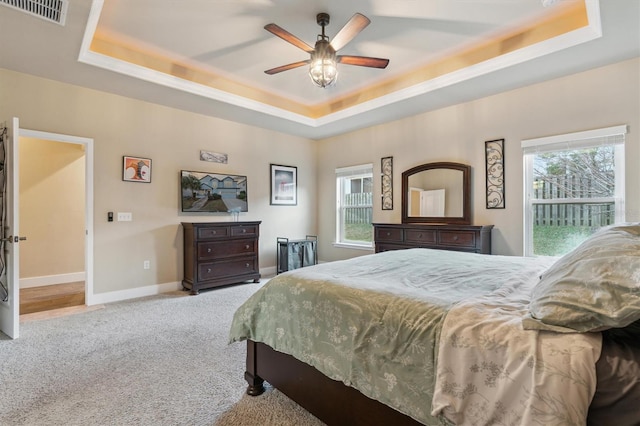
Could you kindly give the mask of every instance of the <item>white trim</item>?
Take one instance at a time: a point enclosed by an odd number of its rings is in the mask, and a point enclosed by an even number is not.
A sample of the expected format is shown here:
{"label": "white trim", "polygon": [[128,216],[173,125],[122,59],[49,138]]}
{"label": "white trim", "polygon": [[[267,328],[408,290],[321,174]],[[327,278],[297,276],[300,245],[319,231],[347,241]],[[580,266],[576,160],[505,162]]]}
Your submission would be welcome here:
{"label": "white trim", "polygon": [[361,244],[339,242],[334,242],[333,245],[334,247],[339,248],[354,249],[359,250],[374,251],[374,248],[372,244],[367,245]]}
{"label": "white trim", "polygon": [[[181,290],[183,287],[181,282],[167,282],[169,283],[158,284],[135,288],[110,292],[100,293],[93,295],[93,301],[92,305],[102,304],[128,300],[143,297],[150,296]],[[260,269],[261,277],[273,277],[276,273],[276,266],[263,268]],[[91,305],[86,302],[87,307]],[[242,283],[238,283],[238,285],[242,285]]]}
{"label": "white trim", "polygon": [[[180,290],[182,286],[181,282],[169,282],[171,283],[166,283],[134,288],[130,289],[94,294],[91,305],[100,304],[110,303],[154,295]],[[86,302],[87,307],[91,304],[87,303]]]}
{"label": "white trim", "polygon": [[85,271],[79,272],[62,274],[41,276],[24,278],[20,278],[19,282],[20,288],[28,288],[62,284],[83,281],[85,281]]}
{"label": "white trim", "polygon": [[368,163],[366,164],[336,168],[335,171],[336,174],[341,176],[349,176],[355,173],[356,174],[366,173],[374,168],[372,163]]}
{"label": "white trim", "polygon": [[537,58],[552,54],[602,37],[602,30],[598,0],[585,0],[588,20],[587,26],[482,62],[420,83],[315,119],[280,108],[220,90],[188,81],[163,73],[93,52],[90,48],[102,11],[104,0],[93,0],[77,61],[136,78],[201,96],[293,122],[312,128],[319,128],[362,113],[370,111],[465,81],[501,70]]}
{"label": "white trim", "polygon": [[585,140],[610,136],[627,134],[627,125],[619,125],[610,127],[585,131],[556,135],[538,138],[523,140],[521,142],[521,146],[523,149],[532,147],[549,145],[579,140]]}
{"label": "white trim", "polygon": [[272,266],[272,267],[261,268],[260,271],[261,278],[262,277],[271,277],[276,275],[277,274],[277,270],[276,266]]}
{"label": "white trim", "polygon": [[531,201],[532,204],[540,205],[553,204],[598,204],[612,202],[616,202],[616,197],[595,197],[593,198],[562,198],[540,199],[536,199],[532,198]]}

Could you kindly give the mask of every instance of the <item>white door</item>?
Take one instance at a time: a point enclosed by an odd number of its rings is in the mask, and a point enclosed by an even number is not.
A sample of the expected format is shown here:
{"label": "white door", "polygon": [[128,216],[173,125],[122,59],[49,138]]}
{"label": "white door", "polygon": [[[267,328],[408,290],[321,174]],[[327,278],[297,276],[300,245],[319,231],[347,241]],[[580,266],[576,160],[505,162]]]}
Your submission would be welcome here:
{"label": "white door", "polygon": [[19,241],[24,238],[19,237],[18,210],[19,203],[18,196],[18,151],[17,146],[19,139],[19,118],[13,118],[7,129],[3,141],[3,145],[0,149],[0,160],[3,164],[1,168],[1,177],[4,181],[3,185],[6,191],[2,196],[1,205],[3,210],[0,214],[0,223],[4,231],[2,240],[0,244],[0,255],[4,264],[0,271],[0,279],[6,292],[0,289],[0,296],[4,296],[0,302],[0,330],[12,339],[18,338],[19,334]]}
{"label": "white door", "polygon": [[436,190],[432,190],[422,191],[420,196],[421,208],[421,216],[430,217],[444,217],[445,203],[445,189],[440,189]]}

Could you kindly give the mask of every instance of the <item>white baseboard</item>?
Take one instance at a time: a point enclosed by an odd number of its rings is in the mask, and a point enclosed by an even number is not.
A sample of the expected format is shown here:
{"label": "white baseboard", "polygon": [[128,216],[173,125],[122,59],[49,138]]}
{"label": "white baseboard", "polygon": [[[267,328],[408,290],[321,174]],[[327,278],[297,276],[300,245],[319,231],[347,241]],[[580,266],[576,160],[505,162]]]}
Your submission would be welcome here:
{"label": "white baseboard", "polygon": [[53,275],[42,276],[25,278],[20,278],[19,283],[19,288],[30,288],[35,287],[52,285],[69,283],[74,282],[85,281],[85,271],[72,273]]}
{"label": "white baseboard", "polygon": [[169,292],[178,290],[182,288],[181,282],[172,282],[124,290],[102,293],[93,294],[89,301],[87,301],[87,305],[103,304],[126,300]]}
{"label": "white baseboard", "polygon": [[274,267],[261,268],[260,271],[260,273],[262,278],[267,277],[271,277],[276,275],[276,270],[277,272],[276,266],[272,266]]}
{"label": "white baseboard", "polygon": [[[178,290],[182,289],[182,282],[168,282],[170,283],[165,283],[130,289],[103,293],[94,294],[88,298],[87,303],[86,301],[87,306],[109,303],[154,295]],[[276,271],[276,267],[274,265],[273,267],[261,268],[260,271],[262,277],[269,277],[275,275]]]}

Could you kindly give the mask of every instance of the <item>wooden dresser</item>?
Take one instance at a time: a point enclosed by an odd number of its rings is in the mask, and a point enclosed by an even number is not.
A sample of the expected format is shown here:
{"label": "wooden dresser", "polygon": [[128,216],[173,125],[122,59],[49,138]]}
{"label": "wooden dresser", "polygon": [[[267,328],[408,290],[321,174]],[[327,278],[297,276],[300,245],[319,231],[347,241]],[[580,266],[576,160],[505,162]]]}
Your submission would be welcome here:
{"label": "wooden dresser", "polygon": [[375,252],[412,248],[428,248],[491,254],[491,231],[494,225],[441,225],[419,224],[374,224]]}
{"label": "wooden dresser", "polygon": [[259,229],[260,221],[253,222],[224,222],[192,223],[182,222],[184,233],[184,278],[182,282],[184,290],[191,290],[191,294],[198,294],[199,290],[252,280],[257,283],[260,279],[258,251]]}

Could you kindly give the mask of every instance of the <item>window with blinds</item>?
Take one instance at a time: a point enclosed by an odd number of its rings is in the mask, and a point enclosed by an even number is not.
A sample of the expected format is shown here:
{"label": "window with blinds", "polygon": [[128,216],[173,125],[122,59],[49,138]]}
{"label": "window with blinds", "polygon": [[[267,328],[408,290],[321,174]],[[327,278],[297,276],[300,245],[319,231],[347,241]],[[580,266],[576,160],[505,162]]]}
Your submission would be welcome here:
{"label": "window with blinds", "polygon": [[525,205],[524,248],[525,255],[543,255],[558,256],[570,251],[601,227],[624,221],[624,143],[627,130],[626,125],[521,141],[524,164]]}

